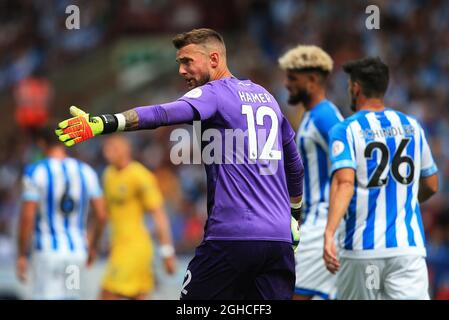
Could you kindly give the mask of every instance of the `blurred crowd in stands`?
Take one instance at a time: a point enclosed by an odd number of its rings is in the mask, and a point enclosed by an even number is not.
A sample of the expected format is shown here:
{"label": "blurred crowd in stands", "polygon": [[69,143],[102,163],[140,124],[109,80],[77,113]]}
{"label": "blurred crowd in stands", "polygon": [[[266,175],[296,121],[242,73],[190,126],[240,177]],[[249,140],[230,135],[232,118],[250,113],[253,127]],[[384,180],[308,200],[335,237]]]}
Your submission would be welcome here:
{"label": "blurred crowd in stands", "polygon": [[[13,117],[4,114],[14,113],[13,104],[20,105],[20,86],[25,80],[39,79],[45,82],[46,96],[43,100],[52,121],[67,116],[68,105],[58,105],[58,101],[64,100],[58,90],[53,90],[52,75],[121,39],[164,35],[168,44],[175,33],[205,26],[215,28],[225,36],[231,70],[237,77],[248,78],[263,85],[275,95],[295,128],[297,128],[299,107],[286,106],[287,93],[283,86],[283,75],[277,66],[277,58],[286,50],[300,43],[315,44],[323,47],[334,59],[334,71],[329,80],[329,96],[347,117],[350,113],[346,87],[347,78],[340,68],[345,61],[367,55],[380,56],[390,66],[391,80],[387,98],[388,105],[416,116],[423,125],[439,168],[441,192],[421,208],[428,242],[428,257],[432,293],[435,298],[449,299],[449,22],[449,2],[442,0],[351,1],[263,0],[204,1],[196,0],[130,0],[124,1],[90,0],[2,0],[0,4],[0,97],[1,119],[0,164],[0,260],[13,258],[15,250],[14,237],[20,200],[20,178],[24,164],[38,158],[39,154],[26,131],[19,128]],[[129,133],[135,149],[135,157],[156,173],[163,191],[170,216],[178,252],[190,253],[201,238],[206,214],[206,191],[204,169],[199,165],[173,165],[170,160],[170,128],[161,128],[153,132]],[[135,106],[166,102],[181,96],[186,89],[177,77],[174,56],[172,72],[154,80],[136,93],[123,97],[109,107],[114,112]],[[106,164],[100,152],[102,139],[73,148],[72,154],[88,162],[101,174]],[[81,25],[79,30],[67,30],[65,23],[67,16],[65,10],[69,4],[76,4],[80,9]],[[368,30],[365,25],[366,7],[370,4],[377,4],[381,14],[379,30]],[[96,111],[88,103],[97,98],[96,87],[86,88],[83,100],[88,111]],[[69,87],[74,83],[68,82],[57,85]],[[111,92],[121,88],[110,87]]]}

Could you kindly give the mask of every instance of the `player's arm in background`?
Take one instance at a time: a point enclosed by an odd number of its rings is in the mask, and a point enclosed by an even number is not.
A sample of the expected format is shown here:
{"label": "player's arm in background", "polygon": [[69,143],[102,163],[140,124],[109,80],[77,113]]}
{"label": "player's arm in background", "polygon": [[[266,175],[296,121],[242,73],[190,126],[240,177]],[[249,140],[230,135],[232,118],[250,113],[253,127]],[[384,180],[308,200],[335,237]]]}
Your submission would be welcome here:
{"label": "player's arm in background", "polygon": [[93,212],[93,219],[92,225],[88,232],[88,254],[87,267],[91,266],[96,258],[99,244],[107,219],[107,214],[106,205],[103,197],[97,197],[90,200],[90,205]]}
{"label": "player's arm in background", "polygon": [[437,172],[438,170],[435,163],[423,129],[421,129],[422,151],[420,182],[418,195],[418,199],[420,203],[426,201],[438,191],[438,177]]}
{"label": "player's arm in background", "polygon": [[28,257],[30,246],[30,244],[33,233],[35,221],[35,217],[37,213],[38,206],[38,202],[40,198],[39,188],[38,187],[29,168],[24,171],[26,172],[22,179],[22,201],[18,226],[18,242],[16,266],[16,273],[20,281],[25,282],[28,265]]}
{"label": "player's arm in background", "polygon": [[155,227],[155,234],[160,246],[160,254],[163,259],[165,271],[169,274],[173,274],[176,270],[176,258],[173,244],[170,224],[167,213],[164,208],[164,201],[156,180],[155,176],[145,168],[143,166],[141,171],[138,175],[136,179],[138,183],[139,196],[146,210],[151,213]]}
{"label": "player's arm in background", "polygon": [[34,201],[23,201],[20,213],[19,227],[18,240],[18,254],[16,264],[16,272],[18,277],[20,281],[25,282],[26,280],[26,275],[28,264],[28,255],[30,243],[34,227],[34,222],[37,209],[38,203]]}
{"label": "player's arm in background", "polygon": [[107,134],[120,131],[131,131],[147,129],[155,129],[162,126],[191,123],[195,120],[206,120],[212,118],[215,114],[218,108],[218,99],[212,85],[207,84],[203,86],[192,90],[176,101],[164,104],[139,107],[116,114],[105,114],[97,116],[92,116],[74,106],[70,107],[70,113],[75,117],[60,122],[56,130],[56,134],[59,138],[67,147],[101,134]]}
{"label": "player's arm in background", "polygon": [[352,136],[347,131],[345,125],[338,124],[330,130],[329,151],[332,165],[331,170],[331,180],[328,218],[324,236],[324,247],[323,256],[327,269],[334,274],[338,271],[340,264],[338,260],[335,241],[334,237],[339,225],[347,210],[354,193],[354,185],[356,164],[352,147]]}
{"label": "player's arm in background", "polygon": [[87,235],[88,241],[88,253],[87,266],[90,267],[96,259],[98,246],[107,220],[107,214],[106,205],[100,185],[98,176],[93,169],[86,165],[82,167],[87,178],[87,190],[89,199],[90,207],[93,213],[90,218]]}

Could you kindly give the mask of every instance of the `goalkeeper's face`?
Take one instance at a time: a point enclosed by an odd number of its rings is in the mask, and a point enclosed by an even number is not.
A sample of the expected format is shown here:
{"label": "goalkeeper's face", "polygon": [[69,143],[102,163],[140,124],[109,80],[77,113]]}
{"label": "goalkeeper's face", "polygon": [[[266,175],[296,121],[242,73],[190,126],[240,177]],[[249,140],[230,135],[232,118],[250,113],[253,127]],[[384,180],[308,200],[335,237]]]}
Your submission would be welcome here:
{"label": "goalkeeper's face", "polygon": [[194,88],[205,84],[210,81],[211,77],[211,71],[214,66],[213,61],[211,61],[209,54],[204,47],[199,45],[194,44],[190,44],[178,50],[176,62],[177,61],[179,65],[179,74],[183,77],[187,84],[189,89],[193,89]]}

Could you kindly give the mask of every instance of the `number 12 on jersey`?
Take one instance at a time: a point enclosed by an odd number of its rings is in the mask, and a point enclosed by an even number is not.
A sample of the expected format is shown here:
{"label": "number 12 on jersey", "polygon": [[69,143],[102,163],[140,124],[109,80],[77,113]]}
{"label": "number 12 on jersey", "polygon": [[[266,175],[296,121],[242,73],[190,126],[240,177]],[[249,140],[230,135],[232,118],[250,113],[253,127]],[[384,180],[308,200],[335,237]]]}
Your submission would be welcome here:
{"label": "number 12 on jersey", "polygon": [[[248,129],[248,155],[249,159],[254,160],[260,159],[263,160],[281,160],[281,151],[273,149],[275,142],[276,144],[279,122],[276,113],[272,108],[265,106],[260,106],[256,111],[254,116],[253,108],[249,105],[242,105],[242,114],[246,116]],[[265,116],[270,117],[272,124],[266,141],[260,154],[258,152],[258,132],[266,133],[264,129],[258,130],[256,131],[256,126],[263,126]]]}

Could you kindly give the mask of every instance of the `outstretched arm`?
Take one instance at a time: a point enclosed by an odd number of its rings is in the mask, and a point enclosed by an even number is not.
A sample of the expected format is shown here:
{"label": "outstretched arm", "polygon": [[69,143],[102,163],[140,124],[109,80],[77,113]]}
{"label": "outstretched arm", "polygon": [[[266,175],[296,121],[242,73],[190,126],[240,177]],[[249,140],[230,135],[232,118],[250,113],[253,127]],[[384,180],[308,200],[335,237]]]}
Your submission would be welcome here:
{"label": "outstretched arm", "polygon": [[180,100],[171,103],[134,108],[121,113],[113,114],[105,114],[98,116],[92,116],[78,108],[74,106],[70,107],[70,112],[74,117],[59,123],[55,132],[59,136],[59,140],[65,143],[67,147],[101,134],[106,134],[121,131],[132,131],[144,129],[154,129],[161,126],[189,123],[199,117],[191,105],[185,101]]}
{"label": "outstretched arm", "polygon": [[131,109],[121,113],[123,116],[125,120],[125,124],[124,131],[134,131],[139,129],[139,116],[136,110],[135,109]]}
{"label": "outstretched arm", "polygon": [[198,118],[194,110],[190,104],[185,101],[177,101],[165,104],[149,106],[139,107],[129,110],[115,116],[124,118],[124,131],[132,131],[142,129],[154,129],[161,126],[189,123]]}

